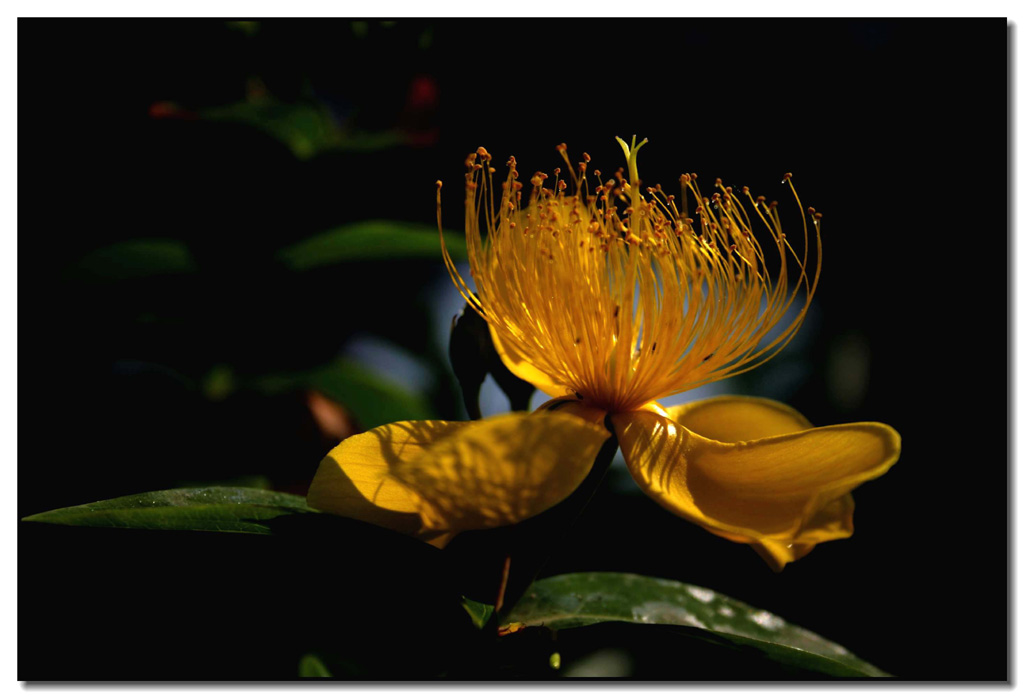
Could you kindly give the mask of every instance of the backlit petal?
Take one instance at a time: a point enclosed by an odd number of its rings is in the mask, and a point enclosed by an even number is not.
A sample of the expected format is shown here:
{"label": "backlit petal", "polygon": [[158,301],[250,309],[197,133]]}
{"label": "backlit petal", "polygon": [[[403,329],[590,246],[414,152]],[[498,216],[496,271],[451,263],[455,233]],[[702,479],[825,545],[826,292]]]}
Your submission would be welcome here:
{"label": "backlit petal", "polygon": [[563,500],[576,489],[587,475],[600,448],[610,435],[603,426],[560,411],[541,411],[530,414],[512,413],[471,423],[452,437],[439,441],[413,460],[400,462],[392,473],[421,499],[420,510],[428,527],[435,530],[460,531],[509,525],[536,515]]}
{"label": "backlit petal", "polygon": [[572,390],[559,384],[556,380],[546,374],[523,358],[509,345],[503,344],[494,328],[489,326],[493,345],[500,358],[507,368],[517,377],[531,384],[539,390],[554,397],[571,394]]}
{"label": "backlit petal", "polygon": [[747,441],[810,429],[813,425],[800,413],[783,403],[768,399],[736,396],[721,396],[667,408],[668,415],[676,422],[691,431],[709,439],[725,442]]}
{"label": "backlit petal", "polygon": [[808,545],[844,535],[845,495],[862,482],[881,476],[899,458],[900,436],[890,427],[877,423],[857,423],[818,428],[740,443],[723,443],[705,438],[650,410],[614,415],[612,419],[629,469],[642,488],[666,508],[718,534],[734,540],[758,541],[771,548],[793,545]]}
{"label": "backlit petal", "polygon": [[818,543],[851,537],[853,530],[854,499],[850,493],[828,503],[812,516],[808,522],[801,529],[792,543],[782,540],[767,538],[756,540],[744,540],[739,542],[748,542],[775,571],[780,571],[787,564],[808,554]]}
{"label": "backlit petal", "polygon": [[423,526],[419,511],[419,500],[407,487],[392,476],[392,472],[400,462],[417,458],[433,443],[464,428],[469,423],[436,421],[410,421],[388,424],[345,439],[322,460],[307,495],[309,505],[323,511],[364,521],[408,534],[416,534]]}

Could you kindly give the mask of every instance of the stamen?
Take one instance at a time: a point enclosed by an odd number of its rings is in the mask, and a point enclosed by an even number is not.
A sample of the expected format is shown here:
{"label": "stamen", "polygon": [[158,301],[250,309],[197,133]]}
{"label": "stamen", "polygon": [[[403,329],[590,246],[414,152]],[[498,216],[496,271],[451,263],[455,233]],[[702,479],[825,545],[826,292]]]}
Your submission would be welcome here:
{"label": "stamen", "polygon": [[[504,345],[556,382],[606,410],[620,411],[752,369],[771,358],[788,343],[802,322],[820,276],[820,214],[809,208],[803,219],[803,249],[799,256],[783,231],[778,204],[741,187],[746,204],[717,178],[711,198],[701,195],[695,172],[680,176],[682,198],[666,194],[660,185],[642,188],[636,154],[646,141],[628,143],[617,137],[628,164],[602,185],[600,170],[592,170],[599,182],[592,195],[585,194],[588,154],[574,166],[565,143],[556,146],[574,186],[571,197],[557,167],[553,190],[543,187],[548,175],[538,171],[530,179],[533,188],[526,204],[522,203],[515,158],[508,158],[509,177],[502,183],[500,204],[493,203],[492,156],[482,147],[467,157],[466,227],[470,264],[477,291],[472,293],[444,249],[445,264],[466,302],[487,320]],[[769,240],[778,253],[777,270],[772,275],[758,237]],[[776,327],[803,289],[802,309],[781,332]],[[803,211],[789,172],[782,179]],[[799,274],[791,291],[788,264],[795,264]],[[688,216],[688,193],[697,204],[693,219]],[[816,246],[814,274],[809,259],[810,247]],[[624,200],[621,212],[614,199]],[[755,235],[754,220],[763,232]]]}

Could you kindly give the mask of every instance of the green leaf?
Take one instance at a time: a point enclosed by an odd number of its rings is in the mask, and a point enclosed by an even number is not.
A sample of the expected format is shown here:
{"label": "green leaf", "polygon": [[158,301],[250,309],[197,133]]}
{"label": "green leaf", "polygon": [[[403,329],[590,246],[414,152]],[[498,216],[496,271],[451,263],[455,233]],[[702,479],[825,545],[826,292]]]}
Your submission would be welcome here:
{"label": "green leaf", "polygon": [[187,246],[182,241],[167,239],[140,239],[123,241],[93,251],[84,256],[71,270],[74,274],[92,279],[113,280],[124,280],[163,275],[193,273],[198,268]]}
{"label": "green leaf", "polygon": [[462,599],[462,605],[470,617],[474,625],[479,629],[483,628],[494,612],[494,606],[489,604],[478,602],[463,596]]}
{"label": "green leaf", "polygon": [[[368,220],[337,227],[280,250],[279,256],[287,266],[295,270],[303,270],[345,262],[397,259],[431,259],[439,262],[443,259],[437,229],[426,225],[396,221],[380,220]],[[453,259],[462,260],[467,256],[465,239],[460,235],[445,234],[445,244]]]}
{"label": "green leaf", "polygon": [[856,657],[842,647],[764,610],[760,610],[711,590],[675,581],[622,573],[594,572],[561,575],[537,581],[527,591],[502,622],[561,629],[574,628],[609,621],[682,626],[703,630],[705,637],[760,650],[776,661],[832,675],[853,676],[888,676],[884,672]]}
{"label": "green leaf", "polygon": [[271,394],[299,388],[314,389],[339,403],[351,412],[365,429],[401,420],[431,419],[435,416],[428,402],[422,397],[376,374],[361,364],[347,360],[339,359],[323,367],[310,371],[293,374],[265,376],[251,381],[249,385],[258,390]]}
{"label": "green leaf", "polygon": [[174,489],[130,495],[108,500],[53,510],[26,517],[22,521],[78,526],[143,529],[211,531],[268,534],[272,533],[269,523],[273,519],[287,515],[315,513],[301,496],[259,489],[214,486],[209,487]]}
{"label": "green leaf", "polygon": [[300,660],[298,674],[300,678],[331,678],[332,674],[317,656],[312,654],[306,654]]}

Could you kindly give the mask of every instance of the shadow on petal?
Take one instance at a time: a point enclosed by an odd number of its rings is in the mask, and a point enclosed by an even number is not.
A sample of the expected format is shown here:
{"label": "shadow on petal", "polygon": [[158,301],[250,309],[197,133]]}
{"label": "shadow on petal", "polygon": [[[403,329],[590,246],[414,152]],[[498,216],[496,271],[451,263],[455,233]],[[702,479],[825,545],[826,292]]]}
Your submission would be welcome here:
{"label": "shadow on petal", "polygon": [[562,411],[542,411],[534,413],[511,413],[469,424],[454,437],[440,440],[415,459],[401,461],[392,473],[422,500],[421,512],[428,527],[438,530],[458,531],[506,526],[534,516],[565,499],[579,486],[589,472],[599,450],[610,435],[603,426]]}
{"label": "shadow on petal", "polygon": [[320,510],[370,523],[408,534],[418,534],[423,527],[418,497],[393,476],[393,472],[403,460],[415,459],[435,442],[457,432],[468,423],[435,421],[411,421],[385,425],[345,439],[322,460],[307,495],[309,505]]}

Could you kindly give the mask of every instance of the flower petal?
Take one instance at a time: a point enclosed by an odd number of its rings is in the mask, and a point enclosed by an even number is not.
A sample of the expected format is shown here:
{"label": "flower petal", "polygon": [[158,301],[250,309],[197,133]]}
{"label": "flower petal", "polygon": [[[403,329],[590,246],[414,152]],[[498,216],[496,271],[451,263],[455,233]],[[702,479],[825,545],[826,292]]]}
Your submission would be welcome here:
{"label": "flower petal", "polygon": [[505,365],[515,376],[531,384],[536,388],[553,397],[557,397],[573,393],[571,389],[561,385],[555,380],[530,363],[515,351],[514,347],[502,343],[497,333],[492,326],[488,325],[494,347],[500,358]]}
{"label": "flower petal", "polygon": [[471,423],[450,438],[440,440],[415,459],[400,462],[392,473],[420,498],[420,511],[428,528],[455,532],[509,525],[531,517],[557,504],[574,491],[587,475],[600,448],[610,435],[603,426],[562,411],[543,411],[530,414],[512,413]]}
{"label": "flower petal", "polygon": [[322,460],[307,495],[309,505],[322,511],[356,519],[408,534],[416,534],[423,526],[419,511],[419,500],[407,487],[392,476],[392,471],[401,461],[415,459],[436,441],[452,435],[469,423],[437,421],[409,421],[389,424],[346,438]]}
{"label": "flower petal", "polygon": [[853,521],[854,501],[851,493],[845,495],[827,504],[811,517],[810,521],[802,527],[793,543],[767,538],[759,540],[741,540],[738,542],[748,542],[775,571],[781,571],[785,565],[807,555],[818,543],[851,537],[853,530]]}
{"label": "flower petal", "polygon": [[859,484],[882,475],[899,457],[900,437],[891,427],[877,423],[857,423],[811,429],[747,442],[724,443],[707,439],[660,415],[647,411],[618,414],[611,417],[629,469],[640,486],[661,505],[713,532],[735,540],[769,541],[768,545],[812,544],[842,535],[843,504],[830,506]]}
{"label": "flower petal", "polygon": [[768,399],[737,396],[721,396],[667,408],[670,418],[687,429],[706,438],[724,442],[748,441],[810,429],[814,426],[800,413],[783,403]]}

